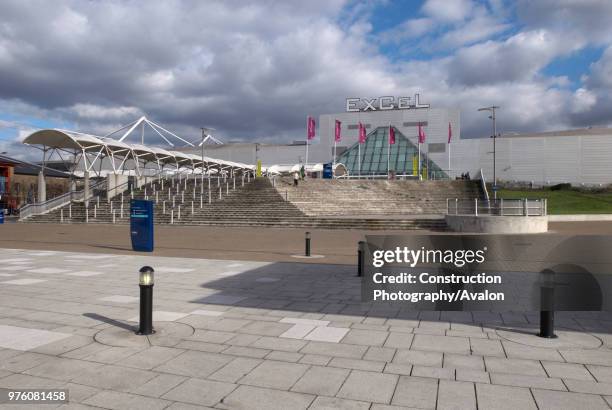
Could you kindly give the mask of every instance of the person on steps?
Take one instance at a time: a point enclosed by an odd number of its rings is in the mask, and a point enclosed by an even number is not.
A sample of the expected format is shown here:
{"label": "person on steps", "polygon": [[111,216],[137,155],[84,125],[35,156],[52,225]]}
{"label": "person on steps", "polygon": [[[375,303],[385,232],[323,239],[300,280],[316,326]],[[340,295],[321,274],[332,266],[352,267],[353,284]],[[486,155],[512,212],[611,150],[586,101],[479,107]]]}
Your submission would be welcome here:
{"label": "person on steps", "polygon": [[296,170],[293,175],[294,185],[296,187],[298,186],[299,174]]}

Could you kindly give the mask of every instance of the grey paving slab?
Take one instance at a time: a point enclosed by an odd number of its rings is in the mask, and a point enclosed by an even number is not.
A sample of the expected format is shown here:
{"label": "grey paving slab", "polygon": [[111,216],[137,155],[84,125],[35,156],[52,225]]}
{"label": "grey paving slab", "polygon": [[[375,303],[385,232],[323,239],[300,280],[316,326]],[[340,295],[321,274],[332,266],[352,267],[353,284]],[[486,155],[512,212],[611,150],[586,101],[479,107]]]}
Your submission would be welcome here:
{"label": "grey paving slab", "polygon": [[291,389],[293,391],[318,395],[329,396],[335,396],[350,372],[350,370],[330,367],[312,366],[304,374],[293,386]]}
{"label": "grey paving slab", "polygon": [[261,363],[262,363],[262,360],[258,359],[237,357],[220,369],[208,376],[208,379],[233,383],[245,376]]}
{"label": "grey paving slab", "polygon": [[554,390],[567,391],[567,389],[561,379],[557,378],[550,378],[543,376],[532,376],[503,373],[490,373],[490,379],[492,384],[497,384],[511,386],[535,388]]}
{"label": "grey paving slab", "polygon": [[412,370],[413,366],[409,364],[405,364],[387,363],[384,369],[384,373],[388,373],[402,375],[410,376],[412,374]]}
{"label": "grey paving slab", "polygon": [[424,366],[417,366],[413,366],[411,375],[417,377],[424,377],[440,379],[453,380],[455,379],[455,369],[451,368],[430,367]]}
{"label": "grey paving slab", "polygon": [[583,380],[595,381],[594,377],[587,369],[585,365],[572,363],[567,363],[549,362],[543,361],[541,362],[547,373],[549,377],[563,378]]}
{"label": "grey paving slab", "polygon": [[285,351],[290,352],[297,352],[304,347],[308,343],[307,341],[291,339],[270,337],[264,337],[257,338],[257,340],[250,344],[252,347],[265,349]]}
{"label": "grey paving slab", "polygon": [[423,378],[402,376],[399,379],[391,404],[411,408],[434,409],[436,405],[438,386],[438,380],[434,379]]}
{"label": "grey paving slab", "polygon": [[240,386],[227,396],[222,403],[217,406],[217,408],[247,410],[247,409],[260,410],[268,410],[307,409],[316,397],[316,396],[299,393],[268,389],[251,386]]}
{"label": "grey paving slab", "polygon": [[162,396],[165,399],[190,403],[199,405],[210,406],[214,406],[235,389],[238,385],[223,382],[198,379],[192,378],[180,384]]}
{"label": "grey paving slab", "polygon": [[146,369],[151,369],[168,361],[183,353],[185,351],[181,349],[158,346],[150,346],[152,347],[140,351],[122,360],[121,361],[121,365],[131,367]]}
{"label": "grey paving slab", "polygon": [[589,371],[595,378],[599,382],[612,382],[612,367],[593,365],[587,365],[586,367]]}
{"label": "grey paving slab", "polygon": [[600,349],[594,350],[585,350],[574,349],[570,350],[560,350],[559,352],[567,362],[576,363],[601,365],[612,366],[612,351],[604,350]]}
{"label": "grey paving slab", "polygon": [[414,338],[411,349],[427,351],[435,351],[449,353],[459,353],[466,354],[470,353],[470,346],[469,339],[460,337],[439,336],[433,335],[424,335],[416,334]]}
{"label": "grey paving slab", "polygon": [[438,352],[432,352],[412,350],[403,350],[399,349],[396,353],[393,359],[393,363],[404,364],[408,364],[428,366],[437,367],[442,367],[443,358],[443,354]]}
{"label": "grey paving slab", "polygon": [[514,387],[486,384],[476,384],[476,390],[478,406],[479,409],[511,410],[522,409],[528,410],[531,409],[536,410],[537,406],[529,389],[520,387]]}
{"label": "grey paving slab", "polygon": [[457,381],[466,381],[478,383],[490,383],[490,374],[484,371],[478,370],[467,369],[463,369],[459,368],[460,369],[456,369],[455,376]]}
{"label": "grey paving slab", "polygon": [[482,356],[489,356],[506,357],[506,355],[502,345],[499,340],[490,340],[475,338],[469,340],[472,354]]}
{"label": "grey paving slab", "polygon": [[300,350],[300,353],[330,356],[353,358],[361,358],[367,350],[367,346],[349,345],[332,343],[316,342],[309,342],[305,347]]}
{"label": "grey paving slab", "polygon": [[68,381],[86,371],[99,371],[103,366],[102,364],[79,360],[55,357],[52,358],[37,366],[24,371],[25,374],[59,380]]}
{"label": "grey paving slab", "polygon": [[345,410],[366,410],[370,408],[370,403],[351,400],[343,399],[332,397],[327,397],[319,396],[315,400],[309,408],[311,410],[330,410],[334,409]]}
{"label": "grey paving slab", "polygon": [[484,361],[482,357],[473,355],[467,355],[449,354],[445,353],[443,359],[443,367],[459,369],[458,368],[466,369],[484,370]]}
{"label": "grey paving slab", "polygon": [[332,357],[330,356],[319,355],[313,354],[304,354],[302,358],[298,361],[301,363],[306,364],[319,365],[323,365],[323,366],[327,364],[331,361]]}
{"label": "grey paving slab", "polygon": [[153,369],[157,371],[193,377],[199,377],[203,378],[218,370],[231,361],[232,357],[219,354],[195,351],[187,351],[171,359]]}
{"label": "grey paving slab", "polygon": [[336,357],[329,362],[328,366],[359,370],[373,371],[382,372],[385,366],[385,362],[345,358],[340,358]]}
{"label": "grey paving slab", "polygon": [[410,333],[400,332],[395,332],[391,331],[388,336],[384,343],[385,347],[393,348],[397,348],[408,349],[411,347],[414,335]]}
{"label": "grey paving slab", "polygon": [[342,343],[361,345],[376,346],[382,346],[387,338],[389,333],[385,331],[361,330],[351,329],[346,334],[342,340]]}
{"label": "grey paving slab", "polygon": [[607,395],[612,395],[612,383],[600,383],[591,381],[570,379],[563,380],[569,391],[574,392],[594,394]]}
{"label": "grey paving slab", "polygon": [[124,391],[129,391],[139,387],[158,375],[156,373],[140,370],[110,365],[106,365],[100,368],[88,369],[74,376],[71,380],[72,382],[109,390]]}
{"label": "grey paving slab", "polygon": [[364,357],[365,360],[380,361],[387,362],[391,362],[396,353],[396,349],[390,348],[371,346],[373,347],[369,347]]}
{"label": "grey paving slab", "polygon": [[564,360],[557,350],[548,348],[534,347],[506,341],[501,341],[508,358],[530,359],[539,360],[556,361],[563,362]]}
{"label": "grey paving slab", "polygon": [[289,363],[277,361],[264,361],[244,377],[238,381],[241,384],[247,384],[260,387],[272,388],[284,390],[289,390],[308,369],[308,365],[293,363]]}
{"label": "grey paving slab", "polygon": [[596,395],[573,393],[558,391],[532,389],[533,395],[540,410],[563,410],[586,409],[592,410],[605,409],[610,409],[602,397]]}
{"label": "grey paving slab", "polygon": [[463,409],[468,410],[477,408],[476,401],[475,387],[473,383],[467,382],[443,380],[440,380],[439,385],[437,401],[437,410],[454,409]]}
{"label": "grey paving slab", "polygon": [[273,351],[266,355],[264,359],[270,360],[285,361],[294,363],[299,361],[303,356],[302,354],[283,351]]}
{"label": "grey paving slab", "polygon": [[84,401],[84,404],[105,408],[123,410],[123,409],[146,410],[161,410],[167,407],[171,402],[159,399],[146,397],[132,394],[114,391],[102,391]]}
{"label": "grey paving slab", "polygon": [[546,373],[539,361],[520,359],[507,359],[492,357],[485,357],[486,370],[489,372],[498,373],[509,373],[525,375],[546,376]]}
{"label": "grey paving slab", "polygon": [[153,397],[159,397],[166,393],[187,379],[187,377],[168,374],[161,374],[129,392],[141,395]]}
{"label": "grey paving slab", "polygon": [[369,372],[354,370],[353,369],[336,396],[343,398],[361,401],[384,403],[389,403],[393,395],[398,378],[398,376],[390,374],[383,374],[376,372]]}
{"label": "grey paving slab", "polygon": [[320,327],[316,327],[309,333],[303,339],[308,340],[324,342],[331,342],[336,343],[340,342],[350,330],[349,328],[326,326],[322,326]]}

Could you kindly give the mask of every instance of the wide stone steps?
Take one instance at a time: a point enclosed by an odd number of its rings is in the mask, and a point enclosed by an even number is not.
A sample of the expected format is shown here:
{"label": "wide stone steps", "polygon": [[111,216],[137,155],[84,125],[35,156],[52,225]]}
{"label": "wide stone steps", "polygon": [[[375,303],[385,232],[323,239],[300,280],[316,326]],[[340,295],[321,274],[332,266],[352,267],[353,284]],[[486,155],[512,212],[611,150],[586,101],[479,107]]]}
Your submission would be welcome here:
{"label": "wide stone steps", "polygon": [[[385,186],[381,189],[379,181],[373,184],[358,181],[361,191],[356,192],[354,187],[338,184],[338,181],[316,181],[303,192],[299,190],[308,184],[302,184],[296,189],[287,184],[284,188],[280,179],[274,188],[268,179],[260,178],[242,186],[237,183],[235,191],[231,182],[228,189],[223,183],[220,200],[218,186],[211,184],[211,203],[208,203],[208,188],[205,182],[203,192],[201,183],[194,184],[193,180],[188,181],[186,189],[183,180],[177,192],[178,183],[168,192],[168,180],[162,190],[157,181],[153,190],[153,183],[147,184],[146,189],[148,199],[157,201],[154,208],[154,223],[159,224],[210,226],[239,226],[311,228],[332,229],[400,230],[421,229],[443,230],[446,226],[442,217],[424,217],[423,214],[442,214],[446,209],[446,197],[479,197],[479,191],[472,186],[456,184],[450,189],[442,183],[427,187],[428,183],[404,184]],[[110,205],[115,212],[114,224],[129,224],[129,195],[123,194],[123,218],[121,214],[121,194],[109,201],[91,201],[87,219],[84,204],[75,202],[72,206],[72,218],[69,218],[68,207],[64,207],[64,223],[79,223],[108,224],[114,223]],[[60,209],[30,218],[25,222],[60,223]],[[134,191],[134,199],[144,199],[145,188]],[[417,192],[404,190],[413,187]],[[97,209],[94,216],[94,204]]]}

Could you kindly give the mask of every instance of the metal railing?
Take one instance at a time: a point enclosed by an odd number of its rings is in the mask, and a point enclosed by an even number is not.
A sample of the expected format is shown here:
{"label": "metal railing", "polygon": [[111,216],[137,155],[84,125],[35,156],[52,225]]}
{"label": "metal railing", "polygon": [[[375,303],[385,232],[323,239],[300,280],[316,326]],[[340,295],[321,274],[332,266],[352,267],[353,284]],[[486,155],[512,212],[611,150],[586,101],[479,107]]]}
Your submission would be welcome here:
{"label": "metal railing", "polygon": [[[63,194],[44,202],[27,204],[20,208],[19,215],[20,219],[24,219],[31,216],[36,215],[43,214],[65,205],[73,201],[81,201],[85,200],[85,190],[74,191]],[[93,198],[95,196],[94,191],[101,188],[106,182],[106,180],[102,180],[95,184],[91,185],[89,199]]]}
{"label": "metal railing", "polygon": [[447,199],[447,215],[477,215],[512,216],[547,216],[547,198],[535,199],[524,198],[520,199],[511,199],[483,200],[479,199],[469,200],[454,198],[456,199]]}

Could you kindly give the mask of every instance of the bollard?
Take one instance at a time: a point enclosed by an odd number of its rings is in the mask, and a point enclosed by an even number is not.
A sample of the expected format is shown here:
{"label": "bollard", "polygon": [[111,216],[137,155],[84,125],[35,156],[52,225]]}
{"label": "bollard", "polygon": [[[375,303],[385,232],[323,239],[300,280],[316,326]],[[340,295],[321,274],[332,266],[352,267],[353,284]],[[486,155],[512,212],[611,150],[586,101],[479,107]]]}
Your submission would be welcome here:
{"label": "bollard", "polygon": [[203,197],[204,196],[200,195],[200,209],[202,209],[203,205]]}
{"label": "bollard", "polygon": [[115,211],[112,211],[112,222],[114,225],[116,221],[115,216]]}
{"label": "bollard", "polygon": [[194,203],[195,202],[191,201],[191,214],[193,217],[194,213]]}
{"label": "bollard", "polygon": [[310,232],[306,232],[305,235],[305,256],[310,257],[311,255],[311,236]]}
{"label": "bollard", "polygon": [[184,190],[181,194],[181,203],[184,203]]}
{"label": "bollard", "polygon": [[175,196],[172,196],[172,206],[174,209],[175,205]]}
{"label": "bollard", "polygon": [[365,242],[363,241],[359,241],[358,244],[358,264],[357,262],[358,267],[358,271],[357,276],[362,278],[363,274],[364,265],[365,257]]}
{"label": "bollard", "polygon": [[171,212],[170,224],[173,224],[174,222],[174,209],[172,209]]}
{"label": "bollard", "polygon": [[162,201],[162,213],[165,214],[166,212],[165,201],[166,200]]}
{"label": "bollard", "polygon": [[226,182],[226,195],[229,195],[229,184],[230,183]]}
{"label": "bollard", "polygon": [[148,266],[144,266],[139,271],[140,304],[140,318],[139,328],[136,334],[141,335],[149,335],[155,333],[153,326],[153,297],[154,275],[154,269]]}
{"label": "bollard", "polygon": [[233,180],[233,190],[237,189],[236,188],[236,180],[234,175]]}
{"label": "bollard", "polygon": [[178,208],[178,212],[177,219],[180,220],[181,218],[181,205],[179,205]]}
{"label": "bollard", "polygon": [[544,338],[558,338],[554,333],[554,307],[555,303],[554,298],[554,272],[545,269],[540,275],[542,278],[540,292],[541,296],[540,305],[540,331],[538,336]]}
{"label": "bollard", "polygon": [[94,204],[94,219],[97,219],[97,205]]}
{"label": "bollard", "polygon": [[220,184],[219,187],[219,199],[222,199],[222,188]]}
{"label": "bollard", "polygon": [[72,219],[72,203],[70,203],[69,208],[69,219]]}
{"label": "bollard", "polygon": [[85,210],[85,222],[88,223],[89,221],[89,214],[88,209],[89,209],[86,205]]}
{"label": "bollard", "polygon": [[162,177],[161,182],[161,188],[163,191],[164,187],[164,180]]}
{"label": "bollard", "polygon": [[60,223],[63,223],[64,222],[63,209],[62,207],[60,214]]}
{"label": "bollard", "polygon": [[123,218],[124,211],[123,210],[124,208],[123,203],[121,203],[120,208],[120,218]]}
{"label": "bollard", "polygon": [[97,205],[99,208],[100,201],[100,197],[98,196],[96,197],[97,201]]}

